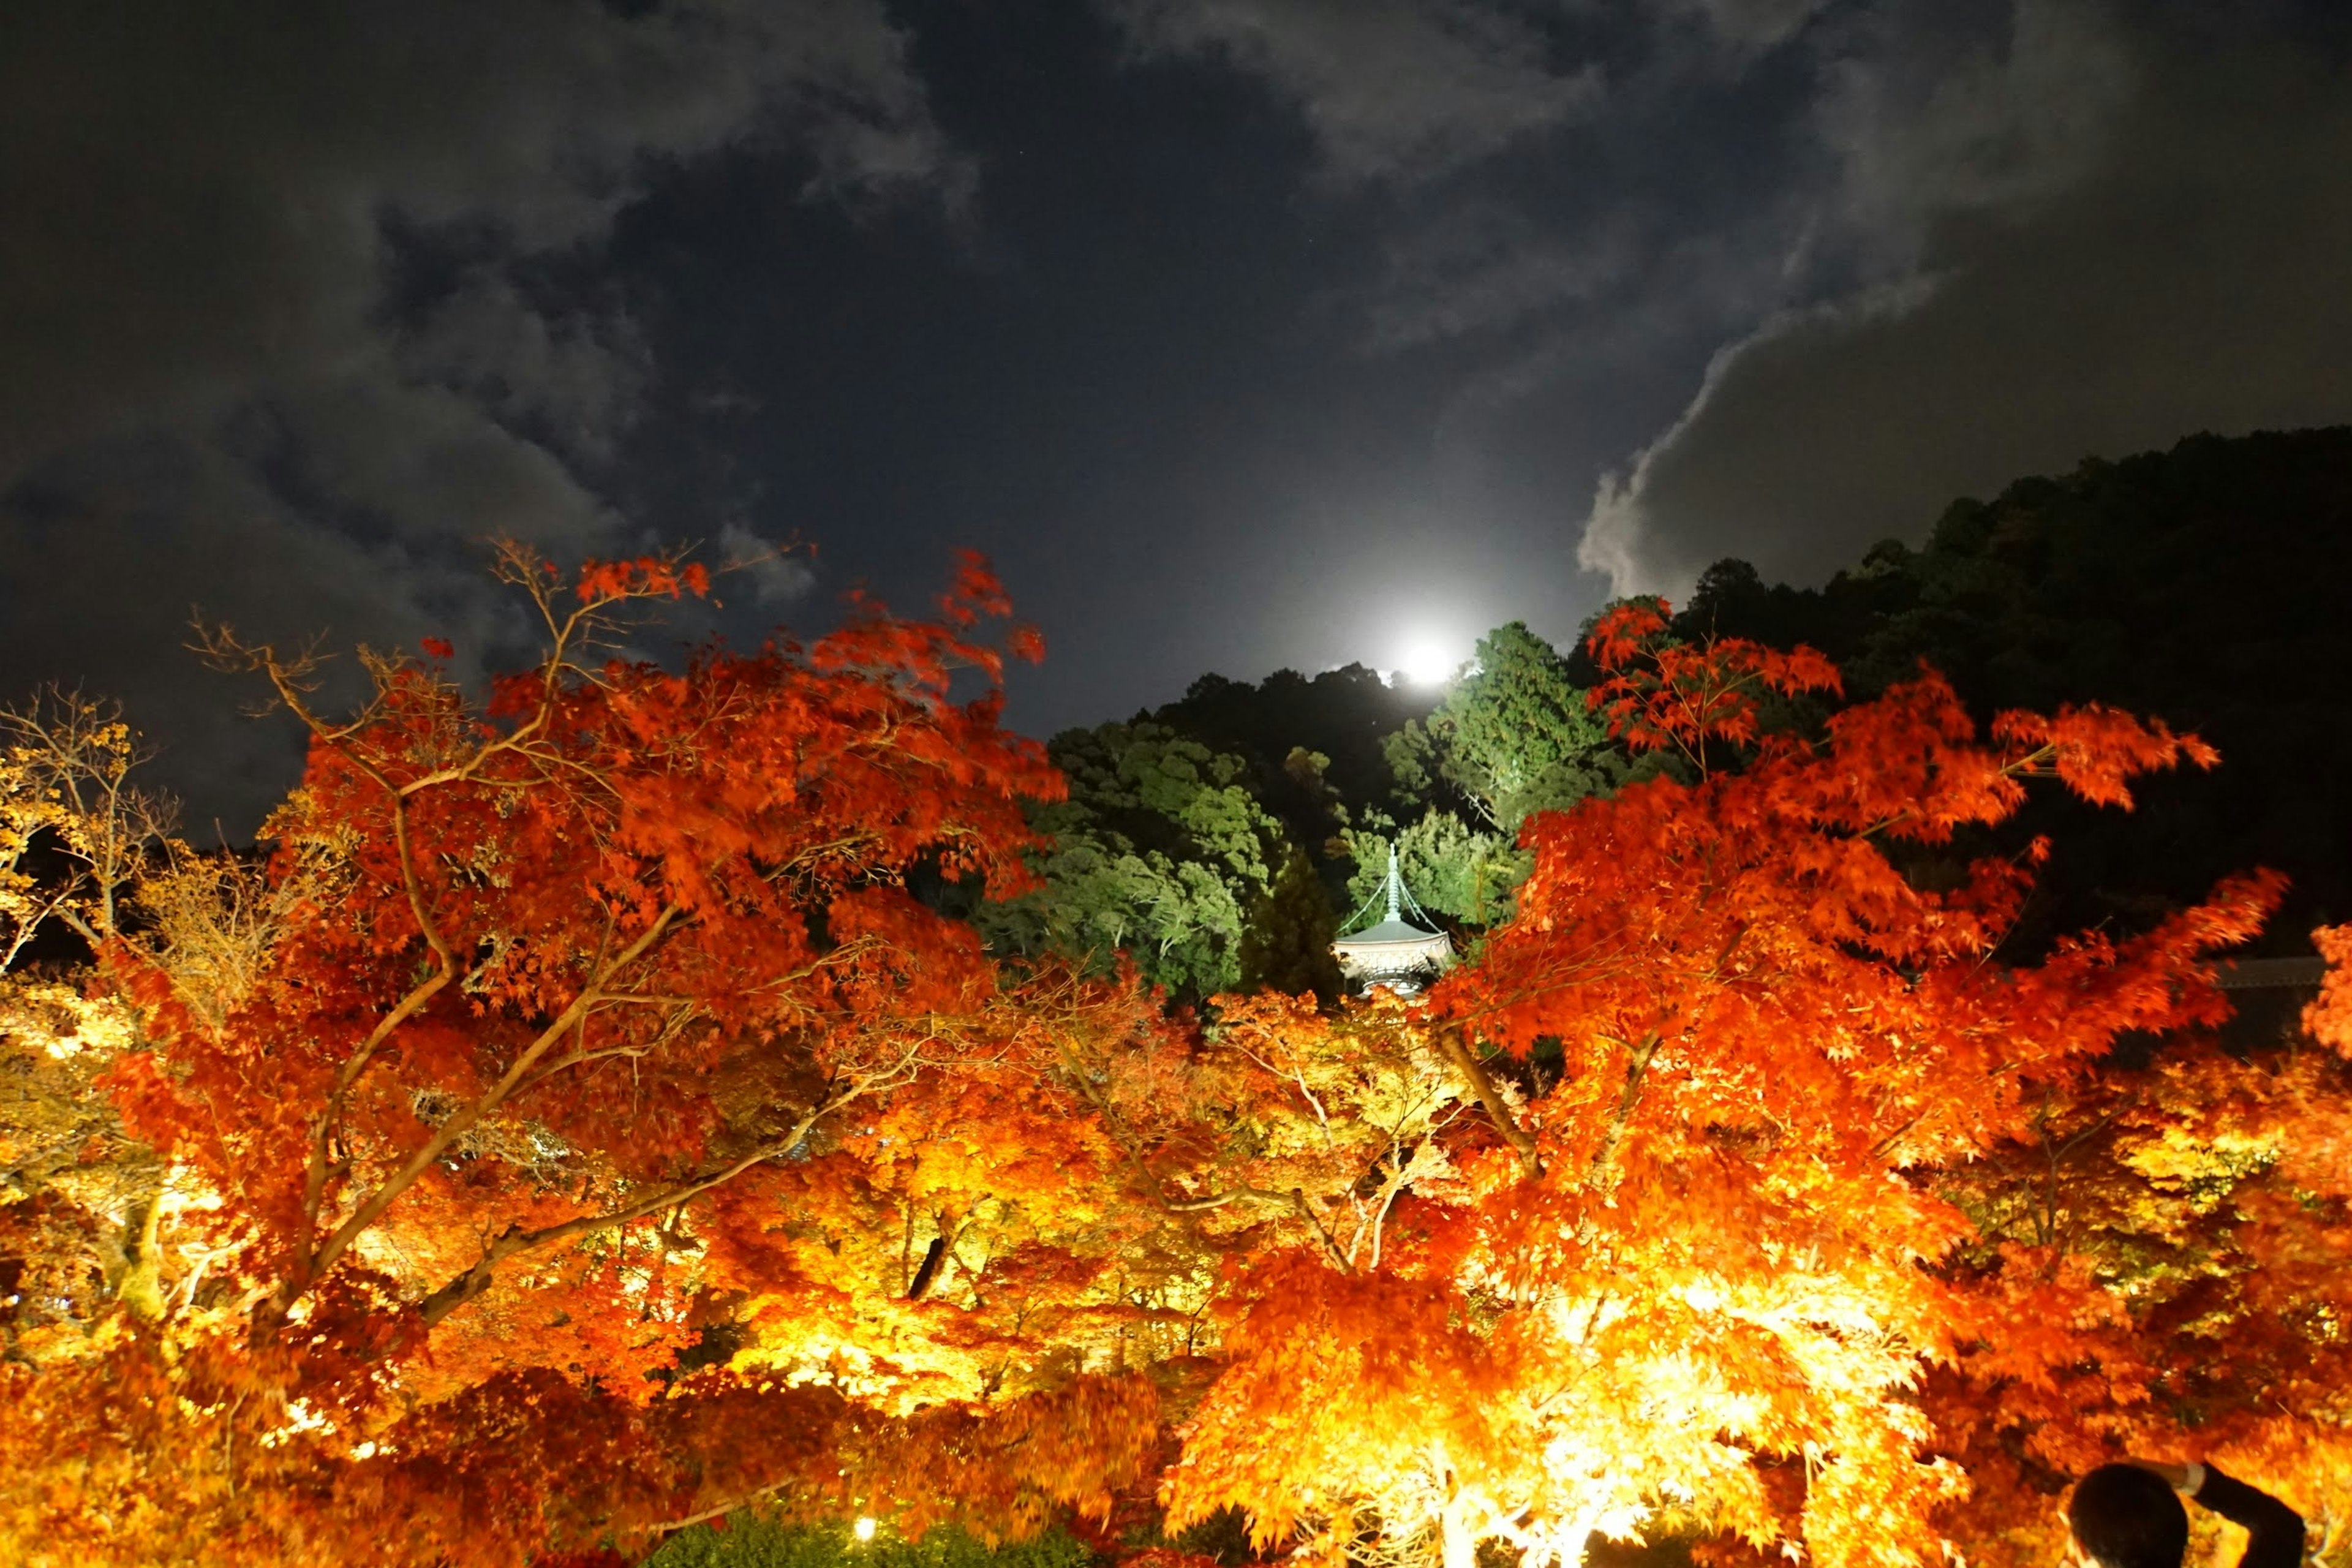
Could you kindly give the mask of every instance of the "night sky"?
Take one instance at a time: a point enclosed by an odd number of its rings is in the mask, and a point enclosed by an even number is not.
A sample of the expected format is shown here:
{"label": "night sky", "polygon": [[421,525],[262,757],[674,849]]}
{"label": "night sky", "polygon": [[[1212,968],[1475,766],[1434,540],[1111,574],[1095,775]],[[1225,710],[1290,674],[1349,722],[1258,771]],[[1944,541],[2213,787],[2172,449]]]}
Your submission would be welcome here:
{"label": "night sky", "polygon": [[1463,658],[1479,631],[1514,616],[1562,641],[1612,592],[1678,591],[1722,554],[1814,582],[1885,536],[1918,538],[1950,498],[2180,437],[2352,421],[2352,5],[1902,0],[846,0],[348,5],[18,0],[0,24],[0,700],[56,678],[126,699],[194,812],[240,836],[291,773],[284,735],[236,716],[252,689],[204,669],[183,647],[191,605],[256,636],[393,642],[451,634],[469,672],[517,656],[522,625],[481,573],[486,537],[512,533],[567,557],[700,540],[714,561],[793,541],[816,549],[730,579],[716,629],[744,641],[778,620],[817,628],[853,583],[919,609],[965,545],[993,556],[1050,656],[1014,679],[1012,719],[1038,734],[1175,699],[1195,675]]}

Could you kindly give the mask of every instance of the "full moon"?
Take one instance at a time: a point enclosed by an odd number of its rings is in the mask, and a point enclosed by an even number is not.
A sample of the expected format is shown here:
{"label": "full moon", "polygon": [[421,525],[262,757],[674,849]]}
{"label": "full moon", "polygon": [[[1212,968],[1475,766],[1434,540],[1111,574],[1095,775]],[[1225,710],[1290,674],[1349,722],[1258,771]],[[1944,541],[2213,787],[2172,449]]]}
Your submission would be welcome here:
{"label": "full moon", "polygon": [[1403,650],[1398,665],[1398,672],[1405,680],[1417,685],[1441,685],[1452,676],[1458,661],[1447,653],[1445,649],[1433,642],[1423,641],[1412,644]]}

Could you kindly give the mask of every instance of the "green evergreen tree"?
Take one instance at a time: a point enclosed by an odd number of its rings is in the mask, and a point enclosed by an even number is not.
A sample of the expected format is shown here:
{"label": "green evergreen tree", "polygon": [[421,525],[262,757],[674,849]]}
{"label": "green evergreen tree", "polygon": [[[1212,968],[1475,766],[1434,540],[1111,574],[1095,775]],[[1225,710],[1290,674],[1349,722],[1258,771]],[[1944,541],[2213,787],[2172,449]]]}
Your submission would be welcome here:
{"label": "green evergreen tree", "polygon": [[1424,725],[1410,722],[1385,743],[1399,795],[1416,804],[1433,801],[1436,779],[1450,784],[1489,827],[1510,838],[1533,811],[1564,809],[1591,795],[1610,793],[1630,775],[1630,760],[1609,736],[1605,723],[1587,708],[1584,691],[1571,681],[1566,658],[1522,623],[1513,622],[1494,630],[1478,643],[1472,672],[1457,681]]}
{"label": "green evergreen tree", "polygon": [[1532,857],[1506,836],[1472,827],[1452,813],[1432,807],[1422,818],[1400,830],[1360,829],[1342,835],[1356,866],[1348,888],[1351,907],[1360,909],[1379,897],[1384,884],[1389,849],[1393,846],[1405,885],[1423,909],[1478,927],[1491,926],[1510,916],[1516,889],[1531,868]]}
{"label": "green evergreen tree", "polygon": [[997,952],[1028,953],[1057,952],[1106,968],[1125,952],[1147,978],[1181,996],[1199,997],[1232,988],[1241,977],[1238,956],[1247,907],[1265,891],[1284,829],[1257,802],[1248,763],[1154,723],[1142,721],[1066,731],[1049,748],[1071,784],[1069,799],[1032,809],[1032,821],[1053,843],[1034,862],[1045,886],[1012,900],[979,906],[970,917]]}
{"label": "green evergreen tree", "polygon": [[1293,995],[1311,991],[1325,1006],[1335,1005],[1344,984],[1331,946],[1336,935],[1335,921],[1323,885],[1303,851],[1293,846],[1268,891],[1255,901],[1239,949],[1242,988],[1247,991],[1273,990]]}

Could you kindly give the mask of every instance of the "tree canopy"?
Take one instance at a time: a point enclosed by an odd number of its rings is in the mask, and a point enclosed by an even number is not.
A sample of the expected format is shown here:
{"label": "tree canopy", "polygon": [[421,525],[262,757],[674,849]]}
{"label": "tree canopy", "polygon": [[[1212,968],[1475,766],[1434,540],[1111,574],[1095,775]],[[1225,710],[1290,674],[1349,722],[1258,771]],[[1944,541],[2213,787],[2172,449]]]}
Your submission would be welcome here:
{"label": "tree canopy", "polygon": [[1402,793],[1420,802],[1433,801],[1438,779],[1450,785],[1487,827],[1511,837],[1534,812],[1564,809],[1624,781],[1630,758],[1613,743],[1608,727],[1586,702],[1584,690],[1570,680],[1568,661],[1521,622],[1511,622],[1480,639],[1468,671],[1453,682],[1425,724],[1410,721],[1387,742],[1387,753]]}
{"label": "tree canopy", "polygon": [[973,913],[980,929],[1003,951],[1028,954],[1055,952],[1105,969],[1125,952],[1147,978],[1182,994],[1200,996],[1232,988],[1240,980],[1242,943],[1249,909],[1265,892],[1286,841],[1282,825],[1259,803],[1246,762],[1150,721],[1064,732],[1048,750],[1069,784],[1066,797],[1037,803],[1029,818],[1046,843],[1033,858],[1042,886],[1010,900],[981,902]]}
{"label": "tree canopy", "polygon": [[1376,806],[1362,812],[1347,838],[1355,864],[1348,892],[1357,906],[1375,894],[1392,847],[1407,883],[1425,908],[1481,929],[1503,918],[1529,862],[1519,847],[1522,828],[1535,813],[1564,810],[1641,774],[1643,765],[1616,742],[1570,676],[1569,661],[1522,623],[1514,621],[1487,634],[1425,721],[1410,721],[1383,742],[1402,826]]}
{"label": "tree canopy", "polygon": [[[2258,861],[2114,920],[2050,889],[2070,838],[2234,762],[2179,722],[2090,695],[1991,705],[1916,659],[1898,679],[1637,601],[1601,616],[1572,659],[1507,626],[1416,733],[1426,810],[1399,832],[1331,757],[1276,729],[1241,751],[1152,718],[1032,742],[1003,730],[996,677],[1036,644],[976,560],[922,620],[861,602],[834,634],[654,663],[626,656],[629,620],[708,584],[679,557],[555,567],[510,547],[499,570],[544,635],[540,657],[475,693],[451,679],[449,645],[362,652],[362,700],[326,709],[314,660],[213,629],[212,657],[259,681],[310,733],[307,767],[254,855],[197,854],[139,779],[140,743],[104,704],[58,696],[9,715],[0,766],[0,1555],[28,1563],[541,1564],[695,1559],[730,1514],[791,1531],[877,1519],[894,1541],[1071,1540],[1136,1568],[1208,1568],[1195,1530],[1270,1560],[1472,1568],[1483,1552],[1575,1568],[1595,1541],[1677,1542],[1706,1568],[2048,1563],[2065,1479],[2116,1454],[2210,1455],[2298,1506],[2340,1563],[2352,1480],[2352,927],[2317,932],[2331,973],[2288,1037],[2224,1047],[2216,963],[2258,937],[2287,889]],[[1384,837],[1427,864],[1426,893],[1484,938],[1427,993],[1341,997],[1328,970],[1332,883]],[[82,965],[26,957],[61,922],[89,946]],[[1447,879],[1481,858],[1511,872],[1511,898]]]}
{"label": "tree canopy", "polygon": [[1813,645],[1841,661],[1859,692],[1910,679],[1923,659],[1946,674],[1979,718],[2000,709],[2099,700],[2203,733],[2231,761],[2229,768],[2152,782],[2134,816],[2121,821],[2053,801],[2029,808],[2019,832],[2051,834],[2058,847],[2028,929],[2036,933],[2101,919],[2136,924],[2191,900],[2216,877],[2249,865],[2276,866],[2292,879],[2274,941],[2300,948],[2311,925],[2352,918],[2352,734],[2337,673],[2352,665],[2352,626],[2338,611],[2331,585],[2352,569],[2352,426],[2223,438],[2204,435],[2120,461],[2088,460],[2070,474],[2018,480],[1990,500],[1953,502],[1917,548],[1889,540],[1820,589],[1765,584],[1745,562],[1718,563],[1675,620],[1678,636],[1741,636],[1778,646]]}

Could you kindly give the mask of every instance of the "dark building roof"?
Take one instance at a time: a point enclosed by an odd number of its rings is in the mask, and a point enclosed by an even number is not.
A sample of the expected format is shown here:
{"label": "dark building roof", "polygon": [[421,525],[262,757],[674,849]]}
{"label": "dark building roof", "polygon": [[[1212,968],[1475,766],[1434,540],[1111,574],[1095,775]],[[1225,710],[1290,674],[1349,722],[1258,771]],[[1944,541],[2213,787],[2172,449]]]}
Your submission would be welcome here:
{"label": "dark building roof", "polygon": [[2323,983],[2326,969],[2326,961],[2316,955],[2242,959],[2214,965],[2215,984],[2222,990],[2275,989],[2318,989]]}

